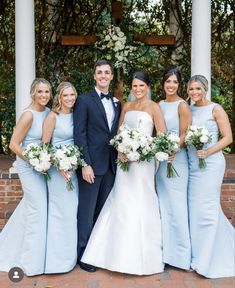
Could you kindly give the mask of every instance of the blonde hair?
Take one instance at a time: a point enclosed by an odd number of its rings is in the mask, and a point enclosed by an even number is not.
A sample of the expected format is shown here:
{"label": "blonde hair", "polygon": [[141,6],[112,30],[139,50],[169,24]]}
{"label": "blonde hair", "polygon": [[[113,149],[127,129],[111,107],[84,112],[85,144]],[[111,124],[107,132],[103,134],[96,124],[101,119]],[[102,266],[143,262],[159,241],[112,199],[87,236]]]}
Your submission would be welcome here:
{"label": "blonde hair", "polygon": [[42,83],[47,85],[50,92],[50,98],[52,98],[52,93],[51,84],[46,79],[42,78],[35,78],[32,83],[30,89],[30,95],[32,99],[32,101],[34,101],[34,97],[36,93],[37,89],[37,86],[41,83]]}
{"label": "blonde hair", "polygon": [[187,93],[189,93],[189,87],[192,82],[196,82],[199,83],[202,89],[202,91],[204,98],[205,98],[208,91],[208,81],[205,76],[201,75],[195,75],[191,77],[187,84]]}
{"label": "blonde hair", "polygon": [[62,81],[58,86],[56,92],[56,94],[53,100],[52,111],[58,114],[60,109],[61,109],[61,97],[64,90],[68,88],[72,88],[74,92],[76,99],[77,97],[77,92],[74,86],[70,82]]}

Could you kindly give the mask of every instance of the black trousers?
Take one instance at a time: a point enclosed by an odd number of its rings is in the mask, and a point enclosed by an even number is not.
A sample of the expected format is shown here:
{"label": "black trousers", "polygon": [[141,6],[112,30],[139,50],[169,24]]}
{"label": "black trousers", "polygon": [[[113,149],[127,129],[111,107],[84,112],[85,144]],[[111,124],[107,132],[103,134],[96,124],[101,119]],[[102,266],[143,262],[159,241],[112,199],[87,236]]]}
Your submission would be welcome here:
{"label": "black trousers", "polygon": [[110,167],[105,174],[101,176],[99,175],[95,175],[95,179],[93,184],[89,184],[88,182],[84,181],[82,177],[81,172],[78,172],[79,193],[78,216],[78,246],[77,244],[78,250],[78,263],[80,261],[90,236],[92,229],[107,198],[113,186],[115,178],[115,174],[112,171]]}

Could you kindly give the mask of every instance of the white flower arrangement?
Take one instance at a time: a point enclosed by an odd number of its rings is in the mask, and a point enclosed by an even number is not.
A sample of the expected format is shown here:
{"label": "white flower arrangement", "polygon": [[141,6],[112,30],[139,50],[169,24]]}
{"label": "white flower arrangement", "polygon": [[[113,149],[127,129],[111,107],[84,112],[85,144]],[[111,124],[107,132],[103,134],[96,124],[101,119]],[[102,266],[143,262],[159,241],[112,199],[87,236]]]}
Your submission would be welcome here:
{"label": "white flower arrangement", "polygon": [[[60,147],[55,147],[52,156],[52,161],[54,165],[59,171],[61,170],[65,172],[71,172],[77,169],[78,167],[79,166],[84,167],[86,164],[82,157],[81,149],[79,149],[76,145],[70,144],[66,144],[68,145],[58,146]],[[67,190],[72,190],[75,188],[70,177],[66,184]]]}
{"label": "white flower arrangement", "polygon": [[51,145],[47,143],[48,144],[40,143],[41,144],[34,143],[30,143],[23,151],[22,153],[26,162],[30,164],[35,170],[43,174],[46,180],[50,180],[50,177],[47,171],[48,171],[52,164],[51,161],[51,155],[52,157],[51,150]]}
{"label": "white flower arrangement", "polygon": [[168,163],[167,164],[167,177],[170,178],[177,176],[175,175],[179,176],[176,170],[171,162],[170,163],[168,160],[169,156],[176,153],[180,148],[180,138],[176,134],[168,132],[165,133],[161,133],[156,137],[154,142],[156,155],[155,153],[155,155],[156,159],[161,162],[164,161],[168,161]]}
{"label": "white flower arrangement", "polygon": [[118,167],[119,165],[123,171],[128,171],[129,167],[129,162],[134,161],[146,161],[144,160],[150,161],[154,156],[152,143],[154,138],[141,132],[140,132],[138,128],[131,128],[125,123],[120,126],[119,132],[114,138],[110,140],[110,144],[116,148],[120,152],[125,154],[128,160],[127,162],[122,162],[119,158],[117,161]]}
{"label": "white flower arrangement", "polygon": [[101,40],[96,42],[94,46],[105,54],[102,56],[106,56],[107,60],[113,61],[114,67],[117,68],[122,68],[124,73],[127,73],[127,67],[131,64],[131,60],[135,54],[135,52],[137,49],[136,47],[127,44],[127,38],[120,28],[114,25],[112,25],[108,27],[108,28],[104,30],[100,36]]}
{"label": "white flower arrangement", "polygon": [[[193,125],[190,125],[186,133],[185,139],[185,143],[188,147],[191,146],[195,147],[197,151],[198,150],[202,150],[205,144],[210,143],[212,140],[212,138],[208,131],[205,127],[201,127]],[[205,168],[206,166],[206,164],[205,159],[203,159],[199,158],[199,168]]]}

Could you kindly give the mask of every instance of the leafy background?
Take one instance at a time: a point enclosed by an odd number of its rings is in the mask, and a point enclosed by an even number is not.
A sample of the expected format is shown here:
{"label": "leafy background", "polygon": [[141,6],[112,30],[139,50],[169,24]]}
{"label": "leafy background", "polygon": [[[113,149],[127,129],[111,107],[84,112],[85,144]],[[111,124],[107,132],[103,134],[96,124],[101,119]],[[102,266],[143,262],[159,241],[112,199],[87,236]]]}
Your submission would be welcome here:
{"label": "leafy background", "polygon": [[[54,90],[60,81],[65,80],[72,82],[80,93],[89,90],[93,85],[93,64],[101,56],[93,44],[89,47],[75,46],[62,46],[60,42],[61,35],[88,35],[92,34],[99,35],[113,20],[111,16],[111,1],[105,0],[96,1],[90,0],[35,0],[36,72],[36,76],[48,79],[52,83]],[[149,73],[151,77],[153,98],[158,101],[162,95],[161,86],[161,79],[163,71],[170,66],[175,65],[180,68],[183,76],[183,82],[187,83],[190,76],[191,30],[191,13],[192,1],[186,0],[122,0],[123,6],[123,20],[118,24],[127,37],[130,43],[133,41],[135,33],[158,34],[176,34],[177,43],[174,47],[144,46],[139,46],[136,55],[135,61],[131,67],[128,75],[124,77],[124,100],[129,92],[129,76],[133,70],[143,70]],[[212,10],[212,100],[220,103],[228,113],[232,126],[234,137],[235,135],[235,91],[234,40],[235,6],[233,0],[211,0]],[[15,44],[14,33],[15,1],[9,0],[1,0],[0,5],[0,96],[0,153],[9,153],[8,144],[15,122]],[[112,90],[117,82],[116,79],[113,83]],[[235,152],[235,146],[231,146],[233,152]],[[184,84],[184,95],[186,98],[185,86]]]}

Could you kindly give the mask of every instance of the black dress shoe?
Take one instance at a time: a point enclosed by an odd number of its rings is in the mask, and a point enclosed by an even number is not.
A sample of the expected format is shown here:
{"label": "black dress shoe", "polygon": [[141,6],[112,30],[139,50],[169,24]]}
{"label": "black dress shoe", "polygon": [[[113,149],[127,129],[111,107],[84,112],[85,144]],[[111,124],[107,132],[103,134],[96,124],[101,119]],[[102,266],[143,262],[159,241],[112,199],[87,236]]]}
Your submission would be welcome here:
{"label": "black dress shoe", "polygon": [[82,262],[79,262],[79,264],[80,268],[88,272],[96,272],[96,267]]}

